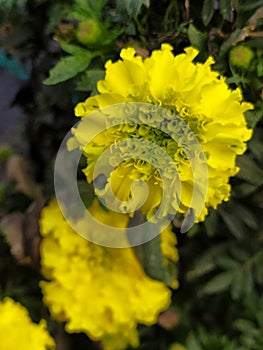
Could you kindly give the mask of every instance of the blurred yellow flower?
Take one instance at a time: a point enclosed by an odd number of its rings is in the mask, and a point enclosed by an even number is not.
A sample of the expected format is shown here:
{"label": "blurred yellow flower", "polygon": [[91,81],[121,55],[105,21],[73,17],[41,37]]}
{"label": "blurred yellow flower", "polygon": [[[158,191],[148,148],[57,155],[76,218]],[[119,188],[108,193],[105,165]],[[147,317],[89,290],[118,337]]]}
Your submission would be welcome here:
{"label": "blurred yellow flower", "polygon": [[[91,339],[102,341],[105,350],[119,350],[124,349],[129,345],[136,347],[138,342],[137,324],[151,325],[157,321],[159,313],[170,305],[171,291],[164,283],[151,278],[146,275],[136,257],[132,248],[109,248],[94,244],[78,235],[69,225],[63,217],[56,201],[52,201],[42,212],[40,223],[40,227],[43,238],[41,245],[41,261],[43,274],[50,281],[42,281],[41,285],[44,297],[44,302],[48,305],[52,315],[55,319],[66,322],[66,331],[71,332],[85,332]],[[126,227],[129,219],[128,215],[103,211],[96,198],[89,209],[93,216],[105,224],[114,223],[114,227]],[[163,253],[165,258],[165,263],[169,260],[175,263],[179,258],[175,247],[176,238],[168,227],[161,237]],[[177,287],[177,281],[172,282],[173,287]]]}
{"label": "blurred yellow flower", "polygon": [[25,308],[19,303],[10,298],[6,297],[0,304],[0,346],[1,350],[12,350],[16,349],[23,350],[40,350],[55,349],[55,343],[53,339],[49,334],[46,328],[46,324],[45,320],[41,320],[39,324],[33,323],[26,308]]}
{"label": "blurred yellow flower", "polygon": [[[141,178],[148,184],[149,196],[140,209],[149,219],[161,204],[163,188],[162,176],[174,179],[173,186],[169,191],[169,202],[175,210],[185,215],[191,208],[196,222],[204,220],[209,207],[217,208],[220,203],[229,199],[230,189],[229,178],[237,173],[236,156],[245,153],[246,143],[251,137],[252,131],[247,129],[244,112],[254,107],[249,103],[242,102],[241,89],[231,90],[223,77],[211,69],[213,60],[210,56],[205,63],[192,62],[199,52],[192,47],[185,48],[185,52],[176,56],[172,53],[173,47],[168,44],[163,44],[160,50],[153,51],[151,56],[143,60],[132,48],[123,49],[117,62],[107,61],[105,79],[98,82],[98,94],[77,105],[75,109],[75,115],[87,119],[92,112],[107,106],[124,103],[139,102],[162,107],[167,113],[146,110],[144,115],[140,109],[133,111],[140,123],[116,125],[99,134],[87,145],[83,142],[85,136],[79,127],[73,131],[76,142],[69,141],[69,149],[82,144],[88,165],[84,171],[89,182],[93,182],[93,173],[97,160],[105,149],[109,147],[111,164],[116,166],[109,174],[101,193],[103,196],[110,188],[121,202],[133,197],[130,183]],[[200,197],[192,201],[195,183],[194,172],[199,171],[191,166],[190,157],[201,157],[200,153],[191,154],[193,138],[197,140],[201,147],[207,168],[208,179],[205,191],[200,187]],[[132,139],[152,141],[169,155],[176,166],[177,174],[169,173],[172,165],[145,143],[134,151],[134,157],[117,163],[130,149],[129,143],[116,150],[115,144],[122,139]],[[147,117],[156,121],[156,127],[153,128],[147,124]],[[153,165],[158,162],[163,174]],[[201,198],[201,192],[205,193],[204,204]],[[127,207],[118,209],[127,212]],[[182,134],[188,139],[180,138]],[[134,200],[141,201],[138,197]],[[166,134],[161,130],[167,130]],[[174,115],[180,118],[175,119]]]}

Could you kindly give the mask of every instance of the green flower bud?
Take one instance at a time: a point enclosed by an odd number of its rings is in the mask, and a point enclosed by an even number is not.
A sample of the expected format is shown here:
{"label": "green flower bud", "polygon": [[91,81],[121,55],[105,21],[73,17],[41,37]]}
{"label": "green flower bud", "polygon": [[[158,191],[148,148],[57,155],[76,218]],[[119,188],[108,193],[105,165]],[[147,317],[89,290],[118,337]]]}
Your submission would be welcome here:
{"label": "green flower bud", "polygon": [[240,46],[233,47],[230,52],[229,59],[230,65],[244,70],[247,70],[249,67],[252,60],[254,56],[254,52],[248,47],[247,46],[239,45]]}
{"label": "green flower bud", "polygon": [[79,42],[88,47],[93,47],[97,45],[95,44],[99,44],[99,43],[102,38],[103,34],[103,28],[102,23],[98,21],[93,19],[89,19],[79,23],[77,28],[76,35],[77,38]]}
{"label": "green flower bud", "polygon": [[182,344],[178,343],[175,343],[171,344],[171,345],[169,349],[170,350],[187,350]]}

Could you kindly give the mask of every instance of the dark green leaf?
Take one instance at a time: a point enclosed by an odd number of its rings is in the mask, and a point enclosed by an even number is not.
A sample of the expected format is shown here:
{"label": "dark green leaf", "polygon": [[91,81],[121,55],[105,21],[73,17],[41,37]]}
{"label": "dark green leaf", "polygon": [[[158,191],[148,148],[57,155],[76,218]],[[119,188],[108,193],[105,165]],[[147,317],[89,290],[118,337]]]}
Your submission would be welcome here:
{"label": "dark green leaf", "polygon": [[94,53],[87,50],[77,45],[71,44],[70,43],[61,41],[60,44],[61,48],[67,53],[74,56],[88,56],[94,54]]}
{"label": "dark green leaf", "polygon": [[213,294],[221,292],[227,289],[231,284],[233,280],[234,276],[234,275],[233,271],[229,271],[221,273],[213,278],[202,288],[202,292],[206,294]]}
{"label": "dark green leaf", "polygon": [[263,59],[262,59],[258,62],[257,67],[257,75],[258,77],[262,77],[263,75]]}
{"label": "dark green leaf", "polygon": [[203,6],[202,8],[202,12],[201,14],[202,20],[205,26],[207,26],[211,20],[213,16],[215,10],[214,5],[215,5],[215,1],[213,0],[204,0]]}
{"label": "dark green leaf", "polygon": [[107,0],[95,0],[97,1],[91,0],[75,0],[75,5],[74,9],[71,13],[72,18],[74,18],[78,20],[85,20],[88,18],[99,18],[101,13],[102,8],[105,6]]}
{"label": "dark green leaf", "polygon": [[219,3],[220,8],[220,12],[223,18],[224,19],[230,22],[232,22],[232,0],[220,0]]}
{"label": "dark green leaf", "polygon": [[96,93],[97,90],[96,89],[97,83],[98,81],[103,79],[105,75],[105,71],[96,69],[92,69],[94,70],[89,70],[85,72],[84,73],[80,78],[76,86],[76,90],[81,91],[89,91],[93,93]]}
{"label": "dark green leaf", "polygon": [[188,350],[203,350],[200,343],[198,341],[195,335],[191,332],[188,336],[186,341],[186,345]]}
{"label": "dark green leaf", "polygon": [[262,119],[263,115],[263,104],[260,105],[254,109],[256,110],[250,111],[245,112],[245,114],[248,126],[251,128],[255,128],[255,127],[260,120]]}
{"label": "dark green leaf", "polygon": [[238,214],[243,223],[244,223],[250,228],[254,230],[257,230],[258,228],[258,221],[255,215],[248,209],[244,206],[240,204],[237,202],[235,202],[234,205],[234,209],[236,214]]}
{"label": "dark green leaf", "polygon": [[60,61],[55,67],[50,70],[50,77],[46,79],[43,83],[46,85],[53,85],[67,80],[74,77],[79,73],[83,71],[88,67],[93,56],[91,54],[90,56],[86,55],[81,57],[77,56],[71,56],[63,58]]}
{"label": "dark green leaf", "polygon": [[233,206],[231,206],[226,204],[219,207],[218,212],[231,233],[238,239],[239,239],[245,236],[245,230],[244,226],[239,217],[240,216],[233,215]]}
{"label": "dark green leaf", "polygon": [[237,176],[238,177],[248,182],[253,185],[260,186],[263,184],[263,170],[259,168],[255,162],[252,159],[245,155],[241,156],[243,157],[238,157],[237,160],[237,166],[241,168]]}
{"label": "dark green leaf", "polygon": [[235,186],[235,188],[233,188],[232,193],[235,198],[241,198],[246,197],[250,195],[257,190],[257,186],[247,183],[242,183],[239,185]]}
{"label": "dark green leaf", "polygon": [[[175,263],[171,262],[165,263],[164,258],[161,251],[160,228],[154,224],[148,223],[149,227],[150,236],[152,237],[154,229],[156,232],[156,237],[147,241],[147,242],[141,245],[133,247],[136,254],[144,270],[148,276],[157,280],[164,282],[170,286],[177,276],[177,272]],[[147,235],[144,227],[144,231],[142,234]],[[143,219],[140,215],[139,220]],[[130,238],[133,244],[132,238]]]}
{"label": "dark green leaf", "polygon": [[144,4],[147,7],[151,6],[150,5],[150,0],[117,0],[117,9],[118,11],[127,13],[129,17],[136,17],[139,13],[141,9],[141,8]]}
{"label": "dark green leaf", "polygon": [[209,212],[209,214],[204,222],[204,224],[206,231],[208,235],[209,236],[213,236],[215,234],[216,226],[217,228],[218,218],[218,214],[215,209],[210,209]]}
{"label": "dark green leaf", "polygon": [[200,31],[192,24],[190,24],[188,30],[188,35],[191,45],[196,48],[200,51],[203,50],[204,46],[205,46],[206,34],[201,31]]}

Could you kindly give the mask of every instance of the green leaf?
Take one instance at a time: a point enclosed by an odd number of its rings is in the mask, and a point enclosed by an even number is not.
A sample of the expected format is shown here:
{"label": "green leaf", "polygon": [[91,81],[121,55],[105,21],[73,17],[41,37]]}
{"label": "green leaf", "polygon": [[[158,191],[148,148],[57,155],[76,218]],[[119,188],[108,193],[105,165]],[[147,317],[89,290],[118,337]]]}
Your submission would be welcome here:
{"label": "green leaf", "polygon": [[245,236],[245,230],[244,226],[239,217],[239,216],[233,214],[234,206],[232,206],[228,204],[223,204],[225,205],[220,206],[218,210],[218,212],[231,233],[238,239],[239,239]]}
{"label": "green leaf", "polygon": [[95,69],[93,70],[89,70],[85,72],[84,73],[80,78],[81,79],[77,82],[76,89],[76,90],[81,91],[89,91],[93,93],[95,93],[97,92],[96,88],[97,84],[98,81],[103,79],[105,75],[105,71],[103,70]]}
{"label": "green leaf", "polygon": [[249,111],[245,112],[245,115],[247,123],[249,128],[255,128],[255,127],[260,120],[262,119],[263,115],[263,105],[262,103],[257,106],[256,106],[255,110],[251,111]]}
{"label": "green leaf", "polygon": [[262,77],[263,75],[263,59],[260,59],[257,65],[257,75],[258,77]]}
{"label": "green leaf", "polygon": [[191,45],[196,48],[200,51],[204,48],[205,44],[206,36],[206,34],[200,31],[191,23],[189,26],[188,31],[188,35]]}
{"label": "green leaf", "polygon": [[59,43],[62,49],[67,53],[74,56],[90,55],[94,53],[92,53],[86,49],[80,47],[80,46],[72,44],[69,43],[64,41],[60,41]]}
{"label": "green leaf", "polygon": [[[250,140],[248,145],[249,149],[253,154],[257,161],[263,165],[263,147],[262,136],[260,132],[258,132],[258,134],[256,129],[252,139]],[[263,113],[262,114],[263,116]]]}
{"label": "green leaf", "polygon": [[235,212],[238,214],[243,223],[244,223],[250,228],[254,230],[257,230],[258,228],[258,222],[256,216],[248,209],[244,206],[237,202],[235,202],[234,205]]}
{"label": "green leaf", "polygon": [[216,231],[216,229],[218,222],[218,218],[219,218],[218,214],[215,209],[210,209],[209,212],[209,214],[204,222],[204,225],[208,236],[210,236],[210,237],[214,235]]}
{"label": "green leaf", "polygon": [[257,190],[257,186],[248,183],[244,183],[244,182],[239,185],[235,186],[232,191],[233,196],[236,198],[242,198],[246,197],[250,195]]}
{"label": "green leaf", "polygon": [[228,289],[232,282],[234,277],[234,275],[233,271],[227,271],[222,273],[221,273],[216,276],[209,281],[202,289],[202,292],[206,294],[215,294],[226,290],[227,289]]}
{"label": "green leaf", "polygon": [[86,55],[81,57],[77,56],[71,56],[62,58],[58,64],[53,68],[50,71],[50,77],[46,79],[43,83],[46,85],[53,85],[67,80],[74,77],[79,73],[85,70],[89,65],[93,56],[94,55]]}
{"label": "green leaf", "polygon": [[249,156],[245,155],[241,156],[243,157],[238,157],[237,160],[237,166],[240,167],[240,170],[236,176],[248,182],[253,185],[260,186],[263,184],[263,170],[257,166],[257,165]]}
{"label": "green leaf", "polygon": [[[152,224],[148,222],[148,233],[146,229],[142,232],[147,240],[147,235],[149,240],[145,243],[141,245],[133,247],[136,254],[146,274],[152,278],[166,283],[167,285],[171,285],[173,281],[177,278],[177,274],[176,265],[172,262],[168,261],[167,265],[164,263],[164,259],[161,248],[161,241],[159,231],[160,233],[160,228],[157,224]],[[142,216],[139,212],[139,220],[143,220]],[[131,243],[134,243],[131,236]],[[150,238],[155,235],[155,238],[152,239]],[[133,225],[135,222],[133,220]]]}
{"label": "green leaf", "polygon": [[144,4],[147,7],[151,6],[150,5],[150,0],[117,0],[117,11],[124,12],[125,12],[131,17],[136,17],[139,13],[141,9],[141,8]]}
{"label": "green leaf", "polygon": [[217,268],[216,261],[215,257],[222,255],[226,249],[226,245],[223,243],[214,246],[207,251],[194,262],[194,266],[193,269],[188,272],[186,277],[188,281],[198,278],[216,269]]}
{"label": "green leaf", "polygon": [[213,0],[204,0],[203,6],[202,8],[201,17],[204,24],[206,26],[208,25],[212,18],[215,10],[214,5],[215,5],[215,1]]}
{"label": "green leaf", "polygon": [[94,193],[94,189],[93,185],[88,183],[88,182],[83,180],[79,180],[78,183],[78,187],[80,196],[86,208],[88,208],[92,203],[95,196]]}
{"label": "green leaf", "polygon": [[203,350],[200,343],[198,341],[195,335],[191,332],[188,336],[186,342],[186,344],[187,350]]}
{"label": "green leaf", "polygon": [[89,18],[99,18],[101,13],[101,11],[105,5],[107,1],[108,0],[95,0],[97,1],[91,0],[75,0],[75,4],[74,9],[70,14],[72,19],[73,18],[79,20],[85,20]]}
{"label": "green leaf", "polygon": [[220,0],[219,3],[220,8],[220,12],[224,20],[226,20],[230,22],[232,22],[232,0]]}

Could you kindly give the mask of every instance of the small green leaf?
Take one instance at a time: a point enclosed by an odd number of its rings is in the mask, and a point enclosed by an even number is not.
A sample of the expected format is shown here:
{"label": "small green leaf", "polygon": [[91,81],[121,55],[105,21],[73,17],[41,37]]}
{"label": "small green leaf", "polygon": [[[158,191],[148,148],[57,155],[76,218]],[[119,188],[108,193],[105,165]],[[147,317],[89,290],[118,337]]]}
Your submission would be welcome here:
{"label": "small green leaf", "polygon": [[191,23],[189,26],[188,31],[188,35],[191,45],[196,48],[200,51],[204,48],[205,44],[206,36],[206,34],[200,31]]}
{"label": "small green leaf", "polygon": [[260,186],[263,184],[263,170],[260,168],[258,166],[249,156],[243,155],[242,157],[238,157],[237,160],[237,166],[240,167],[240,170],[236,176],[248,182],[253,185]]}
{"label": "small green leaf", "polygon": [[80,78],[81,79],[77,82],[76,89],[76,90],[81,91],[89,91],[93,93],[95,93],[97,92],[96,88],[97,84],[98,81],[103,79],[105,75],[105,71],[103,70],[95,69],[93,70],[89,70],[85,72],[84,73]]}
{"label": "small green leaf", "polygon": [[233,215],[234,206],[232,206],[228,204],[223,204],[225,205],[220,206],[218,210],[218,214],[219,213],[230,232],[238,239],[239,239],[245,236],[245,230],[244,226],[239,217],[240,216]]}
{"label": "small green leaf", "polygon": [[148,7],[150,6],[150,0],[117,0],[117,10],[121,12],[125,12],[131,17],[136,17],[139,13],[141,9],[141,8],[144,4],[147,8]]}
{"label": "small green leaf", "polygon": [[71,13],[75,19],[80,20],[90,18],[98,18],[100,15],[102,10],[106,3],[106,0],[95,0],[97,1],[91,0],[75,0],[75,5],[74,9]]}
{"label": "small green leaf", "polygon": [[213,16],[215,8],[214,9],[215,1],[213,0],[204,0],[204,1],[201,14],[202,20],[205,26],[207,26],[211,20]]}
{"label": "small green leaf", "polygon": [[258,77],[262,77],[263,75],[263,59],[261,58],[258,63],[257,66],[257,75]]}
{"label": "small green leaf", "polygon": [[245,112],[246,122],[247,120],[248,127],[252,128],[256,128],[255,127],[258,123],[263,117],[263,103],[259,103],[253,111],[249,111]]}
{"label": "small green leaf", "polygon": [[62,49],[67,53],[74,56],[82,56],[91,55],[91,52],[85,49],[80,47],[80,46],[72,44],[69,43],[64,41],[60,41],[59,43]]}
{"label": "small green leaf", "polygon": [[203,350],[200,343],[198,341],[195,335],[191,332],[188,336],[186,342],[186,346],[188,350]]}
{"label": "small green leaf", "polygon": [[211,237],[212,236],[215,234],[216,229],[218,222],[218,218],[219,218],[218,214],[215,209],[210,209],[209,212],[209,214],[204,222],[204,224],[206,231],[207,235]]}
{"label": "small green leaf", "polygon": [[67,80],[74,77],[79,73],[83,71],[88,67],[93,56],[91,54],[90,56],[86,55],[81,57],[77,56],[71,56],[62,58],[58,64],[53,68],[50,71],[50,77],[46,79],[43,83],[46,85],[53,85]]}
{"label": "small green leaf", "polygon": [[220,12],[224,20],[226,20],[230,22],[232,22],[232,0],[220,0],[219,3],[220,8]]}
{"label": "small green leaf", "polygon": [[[147,240],[146,243],[134,247],[134,251],[144,270],[147,275],[154,279],[164,282],[170,286],[177,277],[176,263],[168,261],[167,265],[164,263],[164,259],[161,248],[160,232],[160,228],[158,225],[148,222],[146,226],[148,230],[144,228],[142,233]],[[133,225],[140,222],[144,222],[144,218],[141,213],[136,213],[136,217],[131,220]],[[132,237],[128,237],[133,245],[135,243]],[[156,237],[152,239],[153,235]]]}
{"label": "small green leaf", "polygon": [[234,275],[233,271],[227,271],[222,273],[221,273],[216,276],[209,281],[202,289],[202,292],[206,294],[215,294],[223,291],[227,289],[231,284],[233,280],[234,276]]}

